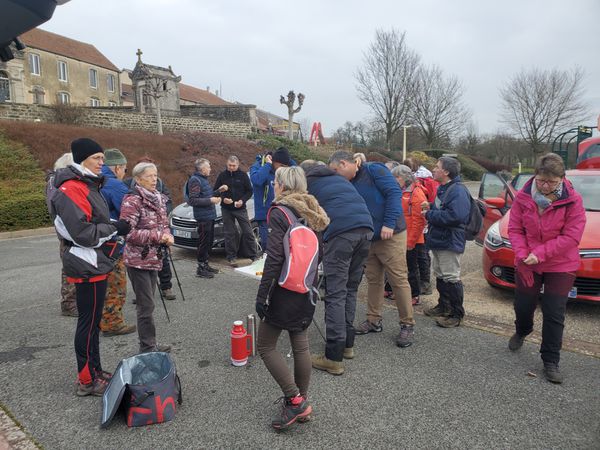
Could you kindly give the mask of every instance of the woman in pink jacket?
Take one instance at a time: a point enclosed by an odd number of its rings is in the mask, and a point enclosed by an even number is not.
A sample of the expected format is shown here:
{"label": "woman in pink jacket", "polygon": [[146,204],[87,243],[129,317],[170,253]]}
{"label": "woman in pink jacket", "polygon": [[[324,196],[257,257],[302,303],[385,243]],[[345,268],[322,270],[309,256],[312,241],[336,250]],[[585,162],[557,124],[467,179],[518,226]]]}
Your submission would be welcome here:
{"label": "woman in pink jacket", "polygon": [[140,344],[140,353],[155,351],[170,351],[170,346],[157,344],[155,326],[153,318],[154,302],[154,294],[157,284],[157,275],[163,264],[163,252],[168,251],[167,247],[175,243],[169,229],[166,209],[167,197],[156,190],[158,177],[156,166],[152,163],[142,162],[135,166],[132,174],[136,184],[124,198],[121,208],[120,218],[126,220],[131,225],[131,229],[127,236],[123,255],[128,275],[136,296],[137,325]]}
{"label": "woman in pink jacket", "polygon": [[584,230],[586,219],[582,198],[565,178],[565,168],[562,158],[555,154],[546,154],[536,162],[535,175],[517,195],[512,206],[508,230],[509,238],[515,253],[516,287],[514,307],[516,315],[516,332],[509,340],[509,349],[514,352],[521,347],[526,336],[532,332],[534,311],[540,299],[543,317],[541,357],[544,363],[544,374],[548,381],[559,384],[564,380],[559,370],[560,353],[568,295],[573,286],[580,262],[578,246]]}

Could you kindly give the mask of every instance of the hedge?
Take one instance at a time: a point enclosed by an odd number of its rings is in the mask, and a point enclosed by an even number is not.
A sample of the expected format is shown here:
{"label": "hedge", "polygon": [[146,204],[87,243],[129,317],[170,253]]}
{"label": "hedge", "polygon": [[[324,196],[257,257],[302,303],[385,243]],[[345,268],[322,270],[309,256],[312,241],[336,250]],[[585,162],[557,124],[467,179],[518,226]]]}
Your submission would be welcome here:
{"label": "hedge", "polygon": [[322,155],[312,150],[311,147],[302,142],[290,140],[284,137],[265,134],[250,134],[248,139],[256,142],[259,146],[269,150],[275,150],[280,147],[286,147],[290,153],[291,157],[299,164],[301,162],[308,159],[319,160],[324,160]]}

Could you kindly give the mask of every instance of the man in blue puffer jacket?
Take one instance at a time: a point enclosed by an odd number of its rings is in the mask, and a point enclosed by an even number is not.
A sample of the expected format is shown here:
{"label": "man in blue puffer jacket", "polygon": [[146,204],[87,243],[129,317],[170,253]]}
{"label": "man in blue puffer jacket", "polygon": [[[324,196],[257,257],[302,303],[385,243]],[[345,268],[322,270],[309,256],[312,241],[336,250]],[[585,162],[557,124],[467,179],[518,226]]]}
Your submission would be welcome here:
{"label": "man in blue puffer jacket", "polygon": [[463,300],[464,292],[463,285],[460,279],[460,258],[465,249],[465,225],[468,221],[470,216],[471,200],[469,190],[461,183],[460,172],[460,163],[457,159],[450,157],[440,157],[433,172],[434,179],[440,183],[435,201],[430,204],[425,201],[422,206],[424,215],[428,222],[429,229],[426,242],[427,246],[432,252],[432,268],[436,278],[436,287],[439,293],[438,306],[424,310],[426,316],[437,317],[436,321],[439,326],[447,328],[459,326],[464,316]]}
{"label": "man in blue puffer jacket", "polygon": [[358,167],[353,155],[345,151],[337,151],[330,157],[329,167],[350,181],[365,201],[373,220],[374,232],[373,239],[366,262],[365,273],[368,283],[368,298],[367,319],[356,327],[356,335],[382,331],[382,315],[384,296],[384,276],[386,272],[394,295],[399,316],[400,332],[396,339],[396,344],[402,348],[412,345],[415,325],[410,287],[408,281],[408,275],[406,259],[406,225],[402,208],[402,191],[389,170],[381,163],[363,163]]}
{"label": "man in blue puffer jacket", "polygon": [[254,208],[254,220],[258,223],[262,250],[266,252],[268,233],[267,214],[274,197],[274,190],[273,186],[275,171],[280,167],[293,166],[297,164],[291,159],[288,149],[284,147],[280,147],[273,153],[269,152],[264,155],[256,155],[256,162],[250,167],[250,179],[253,186]]}

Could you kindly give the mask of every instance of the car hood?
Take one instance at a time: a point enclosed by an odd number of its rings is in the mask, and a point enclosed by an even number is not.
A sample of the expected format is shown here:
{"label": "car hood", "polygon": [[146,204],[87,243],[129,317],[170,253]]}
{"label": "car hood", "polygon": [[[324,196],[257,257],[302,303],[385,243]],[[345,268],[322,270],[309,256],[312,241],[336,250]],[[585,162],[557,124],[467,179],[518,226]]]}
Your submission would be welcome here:
{"label": "car hood", "polygon": [[[586,211],[586,224],[582,238],[579,247],[581,249],[596,249],[600,247],[600,212],[594,211]],[[503,238],[508,240],[508,226],[510,214],[510,209],[505,216],[499,221],[500,233]]]}

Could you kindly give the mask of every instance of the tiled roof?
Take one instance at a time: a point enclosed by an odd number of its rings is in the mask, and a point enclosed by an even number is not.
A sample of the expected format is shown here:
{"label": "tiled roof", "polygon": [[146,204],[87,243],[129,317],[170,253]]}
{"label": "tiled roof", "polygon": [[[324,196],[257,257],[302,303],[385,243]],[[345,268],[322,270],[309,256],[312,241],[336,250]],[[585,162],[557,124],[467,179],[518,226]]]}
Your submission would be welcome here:
{"label": "tiled roof", "polygon": [[179,83],[180,99],[193,102],[200,104],[207,105],[230,105],[231,103],[226,101],[215,95],[206,90],[201,89],[181,83]]}
{"label": "tiled roof", "polygon": [[93,45],[85,43],[56,34],[36,28],[21,35],[20,38],[28,47],[35,48],[81,61],[118,72],[118,68],[105,56],[97,49]]}

